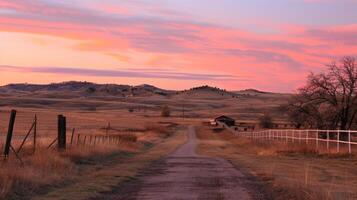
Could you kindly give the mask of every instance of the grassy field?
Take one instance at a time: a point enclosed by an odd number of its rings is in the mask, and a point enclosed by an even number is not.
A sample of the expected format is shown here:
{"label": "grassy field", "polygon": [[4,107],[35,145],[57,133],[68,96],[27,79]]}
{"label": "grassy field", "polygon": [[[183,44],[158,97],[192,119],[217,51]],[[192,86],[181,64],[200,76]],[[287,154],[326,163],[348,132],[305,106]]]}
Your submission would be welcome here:
{"label": "grassy field", "polygon": [[[185,141],[185,135],[181,130],[185,128],[185,123],[193,122],[183,122],[174,118],[146,117],[120,111],[86,111],[78,110],[74,111],[66,110],[60,113],[67,116],[68,129],[76,128],[76,134],[86,135],[97,134],[106,134],[105,128],[110,121],[111,127],[107,135],[130,134],[137,138],[135,142],[131,141],[123,141],[118,145],[99,144],[95,146],[71,146],[64,152],[58,152],[54,149],[47,149],[48,144],[56,137],[57,131],[56,123],[58,110],[54,109],[22,108],[17,108],[18,113],[15,126],[13,147],[17,149],[20,143],[31,124],[35,113],[38,119],[38,128],[37,132],[39,141],[37,145],[36,153],[32,155],[32,135],[20,156],[24,161],[24,166],[20,165],[14,154],[10,153],[10,160],[1,163],[0,172],[0,199],[29,199],[35,196],[45,199],[73,199],[88,198],[98,192],[109,190],[114,185],[131,178],[149,163],[170,152]],[[1,117],[9,116],[9,108],[2,108]],[[2,134],[6,128],[7,119],[1,120]],[[78,193],[70,193],[71,190]],[[65,193],[59,191],[63,189]]]}
{"label": "grassy field", "polygon": [[[109,191],[115,186],[133,178],[152,162],[169,153],[186,140],[185,132],[187,125],[195,125],[199,127],[197,131],[200,140],[199,153],[225,158],[244,171],[248,175],[259,179],[273,199],[357,199],[357,158],[343,155],[328,156],[316,154],[313,150],[297,145],[285,145],[277,143],[253,143],[249,140],[237,137],[225,131],[216,133],[207,127],[201,126],[202,122],[222,114],[231,116],[239,122],[255,122],[264,113],[270,113],[276,121],[284,120],[285,114],[281,107],[290,96],[284,94],[256,93],[242,94],[238,97],[223,96],[205,91],[197,91],[168,96],[153,95],[149,97],[135,96],[126,98],[99,96],[87,98],[66,96],[26,95],[22,97],[7,95],[0,96],[0,147],[2,147],[8,123],[9,111],[14,108],[18,111],[14,133],[14,147],[17,148],[30,127],[36,114],[38,121],[37,131],[38,139],[37,151],[35,155],[30,154],[32,146],[32,135],[20,156],[24,158],[25,166],[21,167],[12,154],[8,163],[2,163],[0,170],[0,198],[15,199],[88,199],[101,192]],[[60,153],[45,149],[57,135],[57,117],[58,113],[67,116],[67,127],[69,132],[75,127],[75,134],[88,135],[108,135],[128,134],[136,138],[136,142],[123,142],[118,145],[103,145],[82,147],[74,145],[65,152]],[[160,117],[161,106],[168,105],[171,111],[171,118]],[[106,128],[110,122],[110,129]]]}
{"label": "grassy field", "polygon": [[226,158],[240,169],[244,169],[246,173],[255,177],[262,181],[266,187],[267,193],[271,194],[272,199],[357,199],[357,158],[343,155],[336,155],[332,156],[322,155],[318,155],[308,150],[303,146],[300,147],[275,144],[257,143],[251,141],[247,139],[235,136],[228,132],[224,131],[217,133],[213,132],[209,127],[200,126],[197,131],[200,140],[199,153],[214,156]]}

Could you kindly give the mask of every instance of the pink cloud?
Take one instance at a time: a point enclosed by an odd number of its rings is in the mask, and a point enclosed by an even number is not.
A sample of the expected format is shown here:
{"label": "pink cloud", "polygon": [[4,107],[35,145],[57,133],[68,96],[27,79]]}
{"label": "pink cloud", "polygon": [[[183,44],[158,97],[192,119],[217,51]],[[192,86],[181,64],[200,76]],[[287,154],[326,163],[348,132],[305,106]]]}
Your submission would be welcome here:
{"label": "pink cloud", "polygon": [[[102,12],[89,12],[89,8],[85,9],[69,7],[65,5],[32,1],[23,2],[18,0],[8,1],[0,1],[0,8],[13,11],[0,13],[0,31],[20,32],[54,36],[73,39],[77,41],[77,45],[73,46],[74,50],[87,51],[94,51],[114,57],[124,51],[133,50],[143,53],[158,55],[146,63],[151,64],[157,64],[161,66],[172,64],[177,68],[184,70],[199,70],[222,71],[226,73],[252,77],[256,82],[256,86],[265,89],[276,90],[296,87],[310,70],[320,69],[324,63],[328,63],[332,58],[347,55],[357,55],[357,25],[312,28],[308,27],[291,25],[287,26],[279,26],[280,30],[276,33],[258,33],[200,22],[194,22],[184,18],[175,19],[165,18],[141,17],[124,8],[118,7],[114,8],[102,7],[98,8]],[[131,61],[126,57],[119,56],[118,58],[127,62]],[[182,60],[182,64],[174,63],[173,59]],[[173,14],[172,11],[161,10],[161,12]],[[285,83],[283,88],[280,83]]]}

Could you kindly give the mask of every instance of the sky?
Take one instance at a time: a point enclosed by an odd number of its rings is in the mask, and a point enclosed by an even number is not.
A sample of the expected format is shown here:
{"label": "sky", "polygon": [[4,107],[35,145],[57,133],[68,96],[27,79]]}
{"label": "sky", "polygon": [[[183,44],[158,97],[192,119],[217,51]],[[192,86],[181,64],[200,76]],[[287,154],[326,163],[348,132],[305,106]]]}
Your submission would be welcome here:
{"label": "sky", "polygon": [[150,84],[167,89],[184,89],[202,85],[210,85],[235,90],[250,88],[276,92],[293,92],[305,83],[307,75],[312,72],[317,73],[326,69],[326,65],[345,56],[357,56],[357,0],[193,0],[35,0],[0,0],[0,85],[11,83],[50,83],[74,80],[101,83],[111,83],[135,85]]}

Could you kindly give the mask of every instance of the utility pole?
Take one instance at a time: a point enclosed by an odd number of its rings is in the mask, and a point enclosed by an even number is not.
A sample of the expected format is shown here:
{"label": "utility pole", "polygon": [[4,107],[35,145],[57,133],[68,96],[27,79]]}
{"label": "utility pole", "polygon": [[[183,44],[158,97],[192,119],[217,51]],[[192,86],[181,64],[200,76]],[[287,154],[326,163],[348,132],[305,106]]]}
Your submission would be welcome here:
{"label": "utility pole", "polygon": [[182,105],[182,115],[183,121],[185,118],[185,108],[183,103]]}

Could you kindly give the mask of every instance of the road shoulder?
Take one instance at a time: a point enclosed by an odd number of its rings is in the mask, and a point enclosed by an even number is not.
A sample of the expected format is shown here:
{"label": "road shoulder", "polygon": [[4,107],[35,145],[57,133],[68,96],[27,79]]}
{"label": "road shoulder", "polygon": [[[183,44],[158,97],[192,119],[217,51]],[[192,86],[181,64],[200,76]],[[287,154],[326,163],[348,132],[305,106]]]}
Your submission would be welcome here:
{"label": "road shoulder", "polygon": [[68,199],[68,200],[73,199],[80,200],[93,198],[98,196],[102,193],[109,192],[122,183],[134,179],[141,171],[149,166],[153,162],[173,151],[182,144],[186,142],[186,131],[180,129],[172,136],[168,138],[146,151],[129,158],[113,161],[113,164],[90,174],[84,175],[74,183],[69,184],[55,189],[43,195],[37,196],[31,199],[40,200],[50,199],[54,200],[59,199],[63,200]]}

